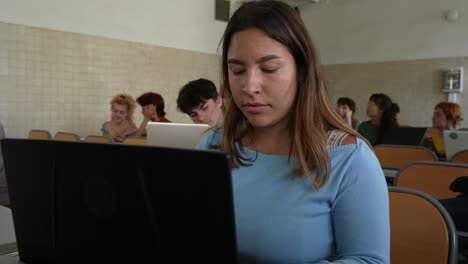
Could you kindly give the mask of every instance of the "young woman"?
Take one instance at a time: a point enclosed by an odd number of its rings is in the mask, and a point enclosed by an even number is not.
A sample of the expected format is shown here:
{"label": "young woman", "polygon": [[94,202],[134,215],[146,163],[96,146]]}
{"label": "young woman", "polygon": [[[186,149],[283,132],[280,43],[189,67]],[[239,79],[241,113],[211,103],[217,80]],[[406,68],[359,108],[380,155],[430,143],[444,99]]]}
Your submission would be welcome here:
{"label": "young woman", "polygon": [[443,131],[455,129],[463,119],[462,116],[461,108],[458,104],[449,102],[441,102],[434,107],[434,111],[432,117],[432,129],[429,129],[423,142],[422,145],[429,148],[435,152],[439,159],[445,159],[445,146],[443,138]]}
{"label": "young woman", "polygon": [[367,115],[371,120],[364,122],[360,124],[357,131],[362,135],[373,145],[379,144],[382,140],[385,133],[390,129],[399,126],[397,115],[400,111],[398,104],[394,103],[391,98],[387,95],[382,93],[371,94],[367,107]]}
{"label": "young woman", "polygon": [[213,129],[198,145],[199,150],[217,148],[228,154],[232,165],[232,178],[239,263],[389,263],[389,218],[388,193],[385,179],[377,159],[366,141],[341,119],[327,95],[324,85],[323,73],[315,49],[304,25],[297,12],[291,6],[279,1],[266,0],[244,2],[232,16],[225,30],[222,47],[222,95],[225,100],[226,114],[223,128]]}
{"label": "young woman", "polygon": [[103,135],[111,137],[115,142],[122,142],[126,137],[135,135],[137,128],[133,121],[133,114],[136,104],[134,99],[130,95],[121,93],[123,94],[118,94],[113,97],[110,103],[111,105],[111,120],[104,123],[101,129]]}

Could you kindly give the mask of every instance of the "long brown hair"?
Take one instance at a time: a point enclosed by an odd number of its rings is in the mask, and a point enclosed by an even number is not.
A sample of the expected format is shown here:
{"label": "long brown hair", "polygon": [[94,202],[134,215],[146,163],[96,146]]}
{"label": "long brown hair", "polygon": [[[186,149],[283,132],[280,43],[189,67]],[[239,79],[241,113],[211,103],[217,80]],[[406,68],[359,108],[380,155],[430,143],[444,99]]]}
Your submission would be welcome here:
{"label": "long brown hair", "polygon": [[[297,176],[307,175],[316,189],[322,188],[330,174],[330,160],[327,148],[327,131],[336,128],[356,136],[361,137],[358,133],[344,123],[342,119],[337,113],[327,94],[324,82],[323,74],[315,48],[299,15],[293,8],[283,2],[270,0],[244,2],[236,11],[228,22],[222,41],[222,86],[221,94],[225,97],[226,109],[223,136],[220,148],[229,155],[233,166],[248,166],[252,161],[245,157],[241,143],[241,139],[249,133],[253,128],[233,100],[229,80],[227,55],[231,40],[235,33],[254,28],[261,30],[271,38],[287,47],[294,58],[297,69],[297,93],[294,106],[291,111],[289,124],[290,144],[290,156],[294,156],[294,163],[293,174]],[[313,177],[311,172],[315,168],[318,176]],[[235,147],[238,142],[240,147]]]}

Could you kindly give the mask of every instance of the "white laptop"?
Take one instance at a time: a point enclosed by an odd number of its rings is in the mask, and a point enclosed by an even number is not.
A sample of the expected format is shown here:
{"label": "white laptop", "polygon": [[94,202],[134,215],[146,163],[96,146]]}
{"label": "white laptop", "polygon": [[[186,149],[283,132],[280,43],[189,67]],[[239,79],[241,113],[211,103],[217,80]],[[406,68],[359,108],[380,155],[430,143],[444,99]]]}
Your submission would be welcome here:
{"label": "white laptop", "polygon": [[452,130],[445,130],[444,133],[444,141],[446,157],[446,160],[450,160],[453,156],[455,154],[460,151],[464,150],[468,150],[468,131]]}
{"label": "white laptop", "polygon": [[194,149],[205,133],[209,128],[208,124],[179,123],[178,123],[149,122],[147,125],[147,145],[166,147],[170,147],[186,149]]}

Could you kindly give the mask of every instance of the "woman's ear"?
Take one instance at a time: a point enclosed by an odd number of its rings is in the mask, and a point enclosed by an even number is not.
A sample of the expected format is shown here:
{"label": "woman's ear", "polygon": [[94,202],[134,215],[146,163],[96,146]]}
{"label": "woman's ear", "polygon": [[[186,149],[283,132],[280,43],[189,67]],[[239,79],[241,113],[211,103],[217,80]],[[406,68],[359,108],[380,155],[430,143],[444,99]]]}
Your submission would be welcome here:
{"label": "woman's ear", "polygon": [[221,107],[223,104],[223,98],[220,96],[218,96],[215,101],[217,106]]}

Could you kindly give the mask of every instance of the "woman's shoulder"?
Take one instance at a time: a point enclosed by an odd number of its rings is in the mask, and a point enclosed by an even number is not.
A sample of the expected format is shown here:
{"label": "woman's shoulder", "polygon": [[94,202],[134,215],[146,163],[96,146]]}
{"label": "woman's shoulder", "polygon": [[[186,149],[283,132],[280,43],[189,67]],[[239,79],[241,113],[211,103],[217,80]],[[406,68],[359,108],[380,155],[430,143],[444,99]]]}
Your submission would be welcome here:
{"label": "woman's shoulder", "polygon": [[337,129],[333,129],[327,132],[327,148],[341,146],[343,145],[356,144],[356,137],[353,135],[345,131]]}
{"label": "woman's shoulder", "polygon": [[327,146],[332,157],[335,156],[340,156],[347,153],[351,154],[357,151],[360,152],[361,149],[364,153],[373,153],[372,149],[368,145],[364,140],[356,136],[341,130],[335,129],[327,132]]}
{"label": "woman's shoulder", "polygon": [[111,121],[107,121],[103,122],[103,123],[101,127],[101,131],[103,132],[107,132],[108,130],[108,125],[110,122]]}
{"label": "woman's shoulder", "polygon": [[202,150],[215,149],[220,147],[222,139],[223,131],[223,127],[215,127],[208,129],[205,133],[205,134],[198,144],[196,148]]}

